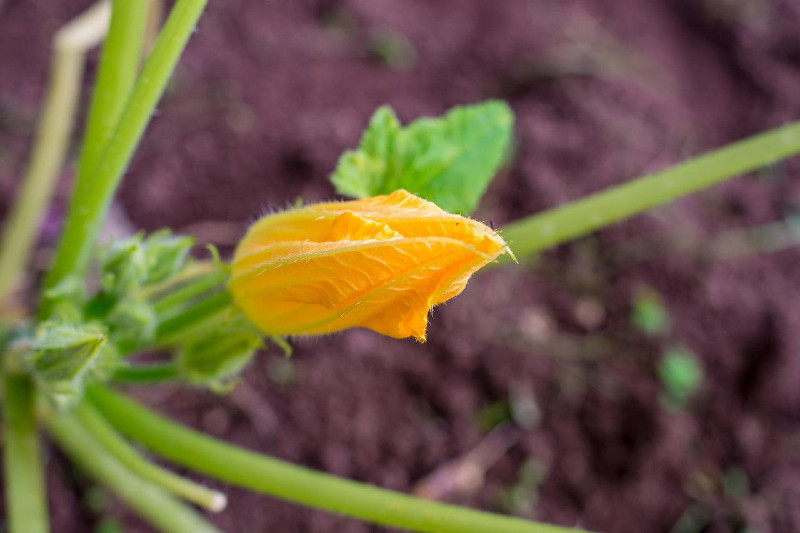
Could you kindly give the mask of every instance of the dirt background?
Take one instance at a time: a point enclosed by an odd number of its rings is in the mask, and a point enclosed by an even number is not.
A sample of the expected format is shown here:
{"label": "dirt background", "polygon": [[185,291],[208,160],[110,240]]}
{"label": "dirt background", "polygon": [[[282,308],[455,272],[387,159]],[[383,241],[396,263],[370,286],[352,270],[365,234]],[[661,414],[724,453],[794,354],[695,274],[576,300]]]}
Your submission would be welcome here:
{"label": "dirt background", "polygon": [[[427,344],[388,339],[360,330],[295,342],[295,356],[287,363],[276,348],[266,351],[247,371],[240,389],[224,398],[199,390],[167,388],[133,392],[150,404],[194,426],[247,447],[340,475],[408,492],[436,471],[440,497],[472,506],[610,533],[671,532],[789,533],[800,530],[800,251],[790,246],[774,252],[764,235],[730,245],[729,233],[784,219],[800,207],[800,162],[795,158],[547,253],[539,262],[494,269],[475,278],[462,296],[432,313]],[[498,225],[674,163],[686,157],[800,117],[800,4],[795,0],[447,0],[212,0],[128,174],[116,210],[119,219],[151,231],[166,225],[228,248],[255,216],[302,198],[310,202],[334,196],[327,179],[341,151],[354,146],[373,109],[390,103],[404,121],[443,112],[450,106],[492,98],[506,99],[517,113],[514,160],[492,185],[476,217]],[[88,5],[85,1],[0,0],[0,215],[6,212],[28,148],[47,71],[49,43],[56,28]],[[130,532],[150,531],[50,450],[49,489],[56,532],[81,533],[121,524]],[[232,504],[213,520],[228,532],[366,533],[386,530],[224,487]],[[657,368],[665,349],[682,344],[698,356],[706,375],[699,391],[681,410],[666,408]],[[631,324],[631,300],[643,285],[659,292],[672,321],[670,331],[650,338]],[[451,488],[443,464],[476,464],[476,457],[486,461],[485,476]],[[46,264],[72,173],[71,166],[44,235],[37,269]]]}

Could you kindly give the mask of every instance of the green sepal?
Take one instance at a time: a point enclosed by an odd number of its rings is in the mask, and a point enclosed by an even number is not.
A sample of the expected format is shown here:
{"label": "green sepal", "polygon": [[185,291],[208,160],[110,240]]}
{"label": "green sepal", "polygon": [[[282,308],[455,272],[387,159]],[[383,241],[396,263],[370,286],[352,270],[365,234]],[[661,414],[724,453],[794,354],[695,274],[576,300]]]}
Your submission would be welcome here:
{"label": "green sepal", "polygon": [[100,360],[114,352],[107,347],[107,336],[103,329],[94,325],[73,326],[54,322],[44,322],[38,327],[32,350],[26,360],[26,365],[39,386],[53,402],[56,406],[65,407],[80,399],[83,388],[84,379]]}
{"label": "green sepal", "polygon": [[479,104],[456,107],[442,117],[420,119],[403,128],[391,108],[384,106],[376,111],[363,135],[359,148],[343,154],[331,179],[338,193],[358,198],[390,193],[398,189],[403,189],[433,202],[443,209],[454,213],[469,214],[474,210],[491,180],[508,156],[513,130],[513,113],[508,105],[500,101],[489,101]]}
{"label": "green sepal", "polygon": [[194,239],[186,236],[175,236],[168,230],[164,229],[151,234],[146,240],[144,244],[147,267],[147,277],[145,281],[146,285],[158,283],[178,274],[186,264],[189,251],[194,244]]}
{"label": "green sepal", "polygon": [[120,345],[124,353],[133,349],[150,344],[154,341],[158,322],[158,318],[151,304],[134,296],[130,296],[119,301],[108,315],[106,321],[110,328],[110,334],[114,342]]}
{"label": "green sepal", "polygon": [[139,233],[132,237],[119,241],[111,243],[108,247],[101,251],[100,257],[101,275],[101,283],[103,291],[112,294],[123,294],[136,290],[140,285],[141,280],[146,276],[146,262],[143,256],[142,244],[143,236]]}
{"label": "green sepal", "polygon": [[188,253],[194,241],[191,237],[174,236],[167,230],[162,230],[145,237],[141,233],[129,238],[113,243],[101,252],[101,282],[103,290],[108,293],[124,295],[145,286],[161,282],[180,272],[186,264]]}
{"label": "green sepal", "polygon": [[217,389],[227,381],[239,373],[251,360],[257,351],[264,345],[261,335],[253,326],[246,322],[242,315],[236,314],[225,324],[205,335],[199,335],[187,340],[178,348],[176,360],[179,375],[184,381]]}
{"label": "green sepal", "polygon": [[82,321],[82,316],[81,303],[84,297],[84,285],[82,280],[74,276],[67,276],[61,282],[42,293],[42,301],[41,308],[50,310],[48,317],[63,323],[78,323]]}

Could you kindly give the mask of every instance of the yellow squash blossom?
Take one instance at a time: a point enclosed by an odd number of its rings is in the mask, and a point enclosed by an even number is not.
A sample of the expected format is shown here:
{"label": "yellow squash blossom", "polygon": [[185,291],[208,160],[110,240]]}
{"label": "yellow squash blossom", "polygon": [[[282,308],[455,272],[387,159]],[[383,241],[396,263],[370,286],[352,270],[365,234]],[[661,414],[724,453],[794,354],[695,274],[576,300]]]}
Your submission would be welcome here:
{"label": "yellow squash blossom", "polygon": [[502,238],[482,223],[443,211],[434,204],[401,189],[391,194],[353,201],[321,203],[266,216],[253,225],[239,244],[235,253],[229,287],[237,304],[246,316],[265,333],[273,335],[322,334],[353,327],[364,327],[395,338],[414,337],[424,343],[428,310],[460,293],[473,273],[509,249]]}

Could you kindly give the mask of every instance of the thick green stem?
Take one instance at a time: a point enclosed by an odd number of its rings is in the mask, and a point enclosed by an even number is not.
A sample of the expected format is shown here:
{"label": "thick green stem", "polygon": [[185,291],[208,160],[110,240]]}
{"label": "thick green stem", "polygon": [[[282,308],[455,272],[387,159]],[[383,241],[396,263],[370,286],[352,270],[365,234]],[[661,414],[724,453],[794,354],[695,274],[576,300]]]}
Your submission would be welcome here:
{"label": "thick green stem", "polygon": [[100,2],[61,29],[55,37],[49,81],[30,160],[17,200],[13,204],[0,241],[0,303],[4,300],[15,287],[28,260],[65,159],[73,127],[75,111],[78,105],[86,51],[104,38],[108,24],[109,2]]}
{"label": "thick green stem", "polygon": [[225,495],[181,477],[152,463],[141,455],[117,433],[109,423],[87,402],[83,402],[76,410],[77,417],[81,420],[85,427],[95,438],[99,442],[123,464],[146,480],[151,482],[176,495],[214,512],[218,512],[224,509],[227,503]]}
{"label": "thick green stem", "polygon": [[111,453],[92,435],[75,415],[67,414],[59,414],[51,417],[47,422],[48,431],[61,448],[67,453],[78,466],[101,483],[114,491],[141,516],[153,526],[166,533],[218,533],[217,529],[206,521],[196,512],[157,486],[143,479],[129,470],[120,460]]}
{"label": "thick green stem", "polygon": [[144,34],[148,10],[148,2],[140,0],[114,0],[108,36],[103,48],[86,127],[78,169],[77,182],[85,182],[97,166],[99,158],[110,137],[129,96],[139,70],[141,59]]}
{"label": "thick green stem", "polygon": [[576,238],[680,197],[705,188],[740,174],[748,172],[800,153],[800,121],[748,138],[656,173],[610,188],[577,201],[511,223],[502,228],[502,234],[518,257],[527,256]]}
{"label": "thick green stem", "polygon": [[150,299],[159,322],[156,333],[156,344],[164,347],[179,343],[181,339],[200,331],[206,331],[215,326],[220,316],[236,314],[232,308],[232,299],[226,285],[230,274],[224,270],[216,269],[184,279],[171,287],[167,287]]}
{"label": "thick green stem", "polygon": [[225,285],[229,277],[227,272],[219,270],[201,274],[194,277],[180,281],[177,288],[171,288],[162,295],[154,299],[152,307],[162,321],[181,312],[190,304],[197,300],[226,289]]}
{"label": "thick green stem", "polygon": [[21,375],[6,375],[5,380],[4,420],[5,426],[4,459],[6,506],[10,533],[45,533],[49,532],[47,505],[39,437],[37,432],[34,408],[35,390],[29,378]]}
{"label": "thick green stem", "polygon": [[144,39],[145,53],[148,54],[152,49],[157,38],[158,34],[164,15],[165,6],[164,5],[164,0],[149,0],[148,17],[146,26]]}
{"label": "thick green stem", "polygon": [[150,384],[174,380],[178,378],[178,370],[176,366],[173,362],[168,362],[164,363],[156,363],[134,364],[124,365],[115,370],[113,377],[113,381],[124,383]]}
{"label": "thick green stem", "polygon": [[208,0],[178,0],[169,17],[152,52],[147,60],[110,138],[103,149],[94,168],[77,181],[67,217],[64,231],[57,250],[53,266],[46,279],[45,286],[51,289],[70,276],[82,277],[88,267],[98,232],[119,182],[145,129]]}
{"label": "thick green stem", "polygon": [[190,307],[179,314],[159,323],[156,332],[156,343],[160,345],[169,345],[175,342],[177,338],[188,331],[195,331],[202,330],[207,327],[206,320],[214,321],[214,317],[227,310],[231,309],[232,297],[227,290],[215,294]]}
{"label": "thick green stem", "polygon": [[287,500],[355,517],[379,524],[432,533],[564,533],[577,530],[526,521],[424,500],[310,470],[233,446],[171,422],[116,393],[100,387],[91,387],[87,393],[91,402],[118,430],[163,456],[179,464],[239,486]]}

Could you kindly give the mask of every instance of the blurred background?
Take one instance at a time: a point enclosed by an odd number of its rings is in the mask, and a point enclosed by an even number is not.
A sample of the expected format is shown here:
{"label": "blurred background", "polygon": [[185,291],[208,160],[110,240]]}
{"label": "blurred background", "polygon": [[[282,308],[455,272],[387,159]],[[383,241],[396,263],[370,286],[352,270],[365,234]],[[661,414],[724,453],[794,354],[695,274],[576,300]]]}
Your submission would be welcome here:
{"label": "blurred background", "polygon": [[[131,393],[184,422],[244,446],[332,473],[446,501],[609,533],[788,533],[800,530],[800,251],[795,214],[800,206],[800,161],[796,158],[693,196],[516,265],[497,267],[474,278],[462,296],[433,311],[427,344],[389,339],[361,330],[296,341],[292,359],[271,347],[249,367],[237,389],[227,396],[172,386]],[[310,203],[335,196],[327,178],[343,150],[354,147],[374,108],[388,102],[404,121],[442,113],[454,105],[500,97],[516,111],[516,147],[509,165],[492,184],[475,218],[499,225],[657,169],[731,141],[800,118],[800,4],[795,0],[212,0],[125,179],[110,227],[118,233],[169,227],[230,251],[249,223],[263,213],[290,205],[299,197]],[[0,0],[0,216],[6,214],[25,161],[44,87],[53,33],[90,4],[86,1]],[[50,448],[49,488],[56,532],[144,532],[149,530]],[[224,487],[232,503],[215,521],[230,532],[375,533],[387,530]],[[43,236],[36,269],[46,269],[75,168],[70,164]],[[95,51],[89,59],[89,80],[98,61]]]}

